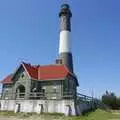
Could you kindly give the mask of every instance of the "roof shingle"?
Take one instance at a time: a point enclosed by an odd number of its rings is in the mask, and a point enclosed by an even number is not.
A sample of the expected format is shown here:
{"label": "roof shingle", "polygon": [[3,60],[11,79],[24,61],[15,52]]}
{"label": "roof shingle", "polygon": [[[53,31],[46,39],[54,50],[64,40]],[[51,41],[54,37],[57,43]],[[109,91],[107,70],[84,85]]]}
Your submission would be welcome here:
{"label": "roof shingle", "polygon": [[[68,74],[71,74],[68,68],[64,65],[47,65],[43,66],[37,65],[38,66],[25,63],[22,63],[22,64],[26,71],[33,80],[54,80],[61,79],[65,78]],[[8,84],[12,83],[12,80],[13,74],[10,75],[9,75],[2,81],[0,82],[4,84]]]}
{"label": "roof shingle", "polygon": [[12,80],[11,80],[13,76],[13,74],[11,74],[6,77],[1,81],[0,82],[0,83],[7,84],[12,84]]}

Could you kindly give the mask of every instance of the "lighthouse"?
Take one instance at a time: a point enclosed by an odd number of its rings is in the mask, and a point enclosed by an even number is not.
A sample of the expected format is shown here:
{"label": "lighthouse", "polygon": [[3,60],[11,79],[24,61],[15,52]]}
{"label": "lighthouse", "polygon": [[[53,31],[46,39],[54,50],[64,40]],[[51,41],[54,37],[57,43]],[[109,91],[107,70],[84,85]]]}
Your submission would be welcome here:
{"label": "lighthouse", "polygon": [[59,49],[59,60],[61,60],[61,63],[67,66],[69,70],[73,73],[73,61],[72,57],[71,44],[71,20],[72,14],[70,8],[71,7],[67,4],[63,4],[61,7],[60,14],[59,12],[60,22],[60,34]]}

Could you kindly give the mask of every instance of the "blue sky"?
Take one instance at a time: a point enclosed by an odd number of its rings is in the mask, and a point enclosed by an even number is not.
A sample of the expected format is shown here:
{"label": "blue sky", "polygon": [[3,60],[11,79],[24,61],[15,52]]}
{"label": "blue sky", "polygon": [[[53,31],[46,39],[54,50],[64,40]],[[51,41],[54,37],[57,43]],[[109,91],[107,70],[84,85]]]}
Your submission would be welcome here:
{"label": "blue sky", "polygon": [[[120,34],[120,0],[69,0],[68,2],[71,7],[73,15],[72,22],[72,51],[74,59],[74,70],[78,77],[79,81],[79,85],[78,91],[84,94],[91,95],[92,91],[94,92],[94,96],[98,97],[102,94],[107,90],[113,91],[120,96]],[[42,64],[40,65],[49,64],[53,64],[55,60],[58,55],[59,37],[59,22],[58,13],[63,0],[1,0],[0,3],[0,80],[2,80],[5,76],[14,71],[21,61],[23,61],[34,64]]]}

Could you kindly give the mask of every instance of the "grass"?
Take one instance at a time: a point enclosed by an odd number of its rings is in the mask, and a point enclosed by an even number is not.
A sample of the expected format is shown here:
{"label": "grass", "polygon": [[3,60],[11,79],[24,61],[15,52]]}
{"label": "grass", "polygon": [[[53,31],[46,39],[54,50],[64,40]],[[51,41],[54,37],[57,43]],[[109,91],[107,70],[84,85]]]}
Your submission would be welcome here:
{"label": "grass", "polygon": [[[72,117],[67,117],[62,114],[55,113],[53,114],[48,113],[44,113],[40,115],[35,113],[18,113],[16,114],[12,112],[0,112],[0,117],[4,117],[3,116],[7,118],[10,117],[16,118],[14,119],[17,120],[120,120],[120,111],[112,111],[108,112],[100,109],[95,110],[97,111],[91,112],[83,116],[78,116],[74,117],[70,116]],[[4,120],[2,119],[0,119],[0,120]],[[9,119],[11,120],[11,118]]]}

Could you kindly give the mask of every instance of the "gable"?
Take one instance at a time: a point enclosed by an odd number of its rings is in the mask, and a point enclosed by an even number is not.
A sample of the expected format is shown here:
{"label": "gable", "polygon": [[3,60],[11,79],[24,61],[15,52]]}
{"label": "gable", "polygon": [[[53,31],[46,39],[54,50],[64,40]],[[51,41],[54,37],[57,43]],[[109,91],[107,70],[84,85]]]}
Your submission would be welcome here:
{"label": "gable", "polygon": [[13,81],[14,82],[20,80],[18,81],[24,80],[29,77],[29,76],[26,71],[22,64],[21,64],[17,70],[15,72],[13,76],[11,81]]}
{"label": "gable", "polygon": [[37,80],[38,78],[38,71],[39,65],[37,66],[33,66],[29,64],[24,63],[22,64],[24,68],[28,74],[30,78],[35,79]]}

